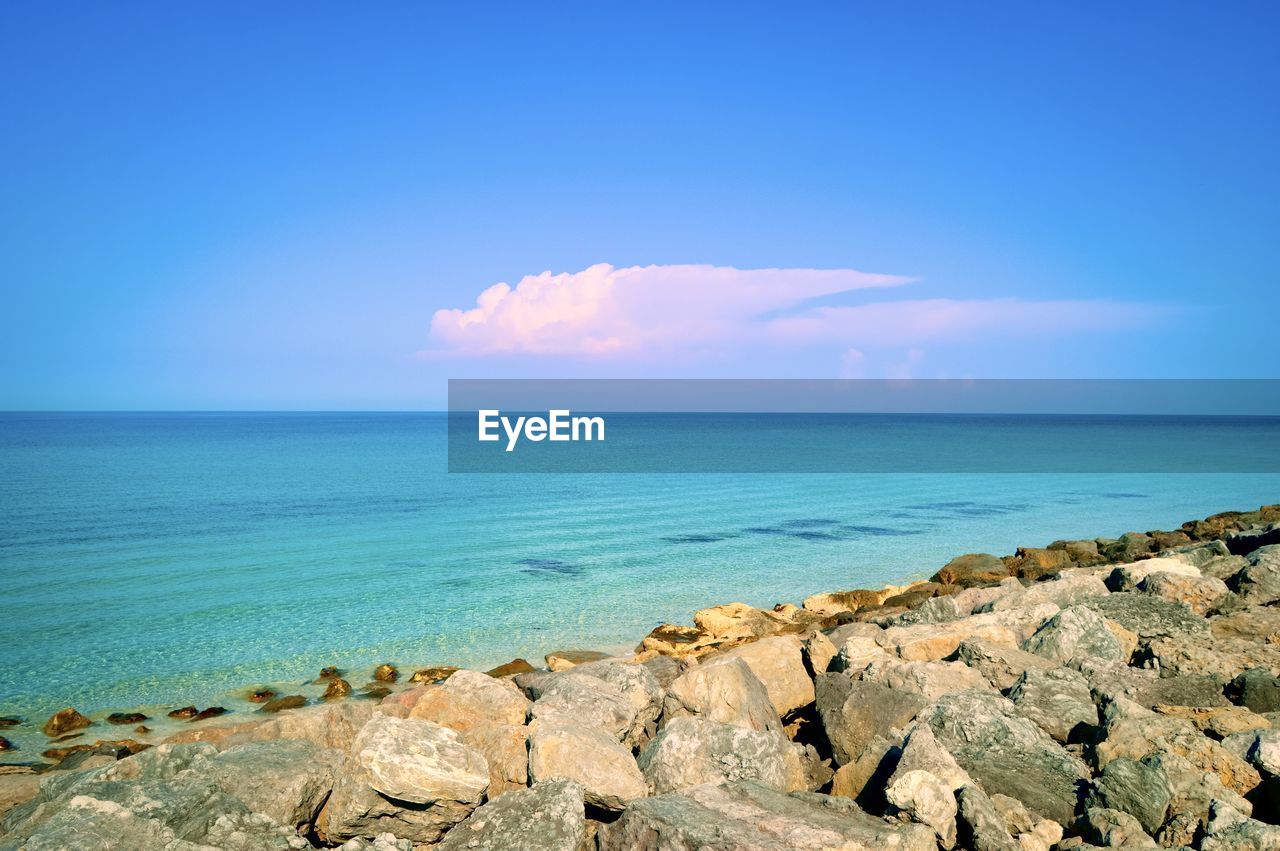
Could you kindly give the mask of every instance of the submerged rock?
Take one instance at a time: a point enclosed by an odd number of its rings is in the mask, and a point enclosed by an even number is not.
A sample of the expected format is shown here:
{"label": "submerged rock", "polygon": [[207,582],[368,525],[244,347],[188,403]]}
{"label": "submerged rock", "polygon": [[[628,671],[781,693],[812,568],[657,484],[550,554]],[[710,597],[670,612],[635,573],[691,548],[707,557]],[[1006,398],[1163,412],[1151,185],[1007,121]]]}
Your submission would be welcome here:
{"label": "submerged rock", "polygon": [[307,704],[307,700],[304,696],[298,695],[292,695],[273,699],[260,707],[259,712],[270,713],[275,713],[290,709],[294,709],[302,707]]}
{"label": "submerged rock", "polygon": [[112,713],[106,717],[107,723],[115,725],[134,725],[141,724],[149,719],[144,713],[132,712],[134,713]]}
{"label": "submerged rock", "polygon": [[68,707],[54,713],[46,722],[42,729],[45,735],[54,738],[62,736],[70,732],[90,726],[92,722],[72,707]]}
{"label": "submerged rock", "polygon": [[577,665],[585,663],[598,661],[609,658],[609,654],[600,651],[584,650],[564,650],[550,652],[544,657],[549,670],[556,672],[570,669]]}

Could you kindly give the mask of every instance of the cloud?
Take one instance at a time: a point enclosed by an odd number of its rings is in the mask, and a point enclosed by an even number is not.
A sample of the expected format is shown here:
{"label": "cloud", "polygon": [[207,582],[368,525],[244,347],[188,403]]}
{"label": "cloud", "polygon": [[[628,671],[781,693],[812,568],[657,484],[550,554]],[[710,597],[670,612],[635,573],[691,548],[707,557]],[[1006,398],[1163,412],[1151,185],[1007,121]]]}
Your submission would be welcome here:
{"label": "cloud", "polygon": [[704,265],[656,265],[619,268],[599,263],[580,272],[526,276],[513,287],[504,282],[483,290],[472,309],[441,309],[433,315],[430,336],[435,352],[473,356],[506,353],[600,357],[636,356],[653,357],[743,339],[768,324],[758,317],[814,298],[852,290],[900,286],[911,278],[865,273],[848,269],[768,269],[750,270]]}
{"label": "cloud", "polygon": [[[429,357],[480,357],[509,354],[566,357],[595,362],[649,362],[731,357],[735,350],[759,356],[765,349],[781,353],[829,349],[841,375],[866,374],[871,351],[889,351],[907,359],[890,371],[908,374],[923,358],[924,347],[935,344],[998,342],[1010,337],[1039,338],[1133,326],[1167,311],[1156,305],[1105,300],[964,299],[888,297],[913,278],[840,269],[741,269],[703,265],[656,265],[619,268],[599,263],[580,272],[526,276],[514,286],[499,282],[481,292],[473,309],[439,309],[431,321]],[[824,304],[824,296],[865,289],[882,300],[849,306]]]}

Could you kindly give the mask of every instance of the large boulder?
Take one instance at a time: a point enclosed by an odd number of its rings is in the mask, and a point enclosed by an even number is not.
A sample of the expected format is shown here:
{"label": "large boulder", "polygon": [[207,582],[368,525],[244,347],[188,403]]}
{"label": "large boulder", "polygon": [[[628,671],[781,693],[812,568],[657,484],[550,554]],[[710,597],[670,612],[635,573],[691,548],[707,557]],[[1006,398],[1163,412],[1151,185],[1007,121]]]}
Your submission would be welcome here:
{"label": "large boulder", "polygon": [[575,672],[557,674],[541,691],[541,696],[531,705],[531,720],[560,722],[593,726],[605,732],[618,741],[627,741],[630,745],[643,731],[643,725],[637,730],[636,723],[637,710],[631,700],[616,686],[605,680]]}
{"label": "large boulder", "polygon": [[1147,575],[1138,586],[1138,590],[1142,593],[1158,597],[1167,601],[1185,605],[1197,614],[1203,616],[1215,609],[1226,599],[1230,592],[1225,582],[1215,577],[1199,575],[1189,576],[1163,571]]}
{"label": "large boulder", "polygon": [[663,706],[663,724],[682,716],[694,716],[757,730],[782,730],[780,716],[770,699],[766,687],[743,660],[738,658],[710,659],[686,671],[671,684],[666,693]]}
{"label": "large boulder", "polygon": [[530,727],[529,746],[529,776],[533,783],[556,779],[573,780],[582,786],[586,802],[606,810],[618,811],[624,809],[630,801],[647,795],[647,784],[629,748],[595,725],[574,725],[566,719],[557,718],[551,721],[536,720]]}
{"label": "large boulder", "polygon": [[1280,826],[1269,824],[1251,818],[1221,801],[1214,803],[1204,839],[1199,847],[1204,851],[1275,851],[1280,848]]}
{"label": "large boulder", "polygon": [[1079,604],[1090,609],[1102,617],[1114,622],[1147,641],[1163,637],[1207,636],[1209,629],[1208,621],[1190,610],[1187,606],[1136,592],[1123,592],[1090,599]]}
{"label": "large boulder", "polygon": [[436,848],[440,851],[579,851],[587,835],[587,827],[584,810],[584,792],[579,784],[570,780],[549,780],[504,795],[483,805],[450,831]]}
{"label": "large boulder", "polygon": [[459,669],[441,684],[421,686],[417,690],[418,696],[408,713],[409,717],[431,721],[464,734],[475,727],[494,724],[524,725],[530,709],[530,702],[512,681],[495,678],[483,673]]}
{"label": "large boulder", "polygon": [[957,648],[956,659],[977,671],[997,689],[1003,691],[1009,690],[1027,671],[1042,671],[1055,669],[1056,663],[1043,657],[1018,649],[974,639],[962,641]]}
{"label": "large boulder", "polygon": [[880,683],[856,680],[843,673],[827,673],[816,678],[817,710],[837,764],[842,765],[855,761],[867,746],[878,737],[888,738],[894,730],[905,729],[930,702],[927,698],[915,692],[896,690]]}
{"label": "large boulder", "polygon": [[1092,699],[1089,683],[1081,673],[1066,667],[1050,670],[1032,669],[1025,672],[1009,691],[1008,696],[1022,714],[1036,723],[1055,740],[1061,743],[1080,741],[1098,724],[1098,713]]}
{"label": "large boulder", "polygon": [[799,761],[793,745],[780,732],[755,730],[693,717],[683,717],[672,720],[640,754],[638,764],[655,795],[676,791],[707,783],[718,783],[736,780],[752,780],[783,791],[795,791],[803,786],[803,780],[799,775]]}
{"label": "large boulder", "polygon": [[489,768],[482,754],[467,745],[455,730],[424,720],[376,714],[360,731],[337,778],[333,792],[317,823],[318,832],[333,841],[388,832],[423,844],[437,841],[448,829],[471,813],[484,797],[489,781]]}
{"label": "large boulder", "polygon": [[866,814],[848,799],[808,793],[786,794],[746,780],[717,785],[705,785],[635,801],[617,821],[602,828],[598,838],[601,851],[674,851],[678,849],[718,849],[740,851],[827,851],[831,849],[886,849],[890,851],[936,851],[934,831],[921,825],[892,825]]}
{"label": "large boulder", "polygon": [[[1084,600],[1111,593],[1102,579],[1090,573],[1061,575],[1053,579],[1034,583],[1024,588],[1019,588],[984,605],[978,611],[1004,611],[1049,605],[1060,608],[1074,605]],[[1052,616],[1057,611],[1050,611],[1045,618]]]}
{"label": "large boulder", "polygon": [[1249,555],[1264,547],[1280,545],[1280,523],[1271,523],[1266,525],[1243,530],[1227,535],[1223,543],[1227,552],[1237,555]]}
{"label": "large boulder", "polygon": [[1154,835],[1164,823],[1173,792],[1163,769],[1158,763],[1142,762],[1120,757],[1108,763],[1094,783],[1093,787],[1086,800],[1086,807],[1098,807],[1125,812],[1137,819],[1146,833]]}
{"label": "large boulder", "polygon": [[1254,605],[1270,604],[1280,599],[1280,544],[1263,547],[1247,555],[1248,564],[1238,573],[1229,580],[1227,584],[1248,603]]}
{"label": "large boulder", "polygon": [[231,748],[204,763],[200,773],[246,805],[251,812],[266,814],[275,822],[292,826],[304,831],[309,828],[334,786],[337,771],[343,760],[342,752],[297,740],[280,740],[271,742],[251,743]]}
{"label": "large boulder", "polygon": [[926,771],[941,781],[953,792],[973,782],[970,777],[958,764],[954,758],[937,740],[928,724],[916,723],[909,728],[896,768],[889,783],[906,773],[918,770]]}
{"label": "large boulder", "polygon": [[975,785],[965,785],[956,794],[958,810],[957,827],[957,837],[960,847],[977,851],[1019,851],[1019,847],[1007,829],[1003,819],[991,800],[981,788]]}
{"label": "large boulder", "polygon": [[964,586],[998,582],[1009,576],[1010,572],[1008,567],[1002,559],[994,555],[983,553],[961,555],[953,559],[931,577],[931,581],[947,585],[959,585]]}
{"label": "large boulder", "polygon": [[741,659],[764,685],[770,699],[778,713],[784,715],[814,702],[814,687],[804,663],[802,640],[799,636],[788,635],[764,638],[730,650],[715,658]]}
{"label": "large boulder", "polygon": [[1033,635],[1023,643],[1023,650],[1062,664],[1074,664],[1086,659],[1096,659],[1127,662],[1128,658],[1125,646],[1105,620],[1091,610],[1082,606],[1073,606],[1063,610],[1049,620]]}
{"label": "large boulder", "polygon": [[653,671],[663,674],[668,684],[676,678],[682,670],[678,662],[670,657],[658,657],[643,664],[632,664],[612,661],[598,662],[579,665],[573,670],[573,674],[589,676],[610,684],[631,704],[635,713],[625,740],[638,744],[643,740],[647,741],[647,733],[656,723],[661,713],[665,687]]}
{"label": "large boulder", "polygon": [[1068,823],[1073,816],[1082,783],[1090,774],[1081,761],[1064,750],[1033,722],[1019,714],[1013,703],[988,689],[965,691],[942,696],[920,719],[931,727],[938,741],[988,794],[997,793],[1018,799],[1033,811],[1060,823]]}
{"label": "large boulder", "polygon": [[913,821],[928,826],[936,834],[938,846],[947,850],[955,846],[956,839],[956,826],[957,804],[951,788],[938,777],[925,770],[915,769],[894,774],[886,791],[886,800],[894,809]]}
{"label": "large boulder", "polygon": [[923,623],[911,626],[898,626],[887,628],[878,639],[879,644],[894,655],[906,661],[939,661],[952,655],[960,643],[967,639],[983,640],[992,644],[1015,647],[1023,637],[1013,630],[1006,614],[989,613],[971,616],[940,624]]}
{"label": "large boulder", "polygon": [[1105,848],[1158,849],[1159,845],[1152,837],[1147,834],[1139,820],[1126,812],[1102,807],[1089,807],[1074,824],[1076,832],[1093,847]]}
{"label": "large boulder", "polygon": [[884,660],[877,660],[868,665],[861,675],[863,681],[877,683],[898,691],[914,692],[932,700],[947,694],[970,689],[991,689],[989,682],[981,673],[961,662],[906,662],[889,658]]}
{"label": "large boulder", "polygon": [[1157,573],[1164,573],[1188,577],[1198,577],[1202,575],[1199,568],[1181,559],[1157,557],[1127,564],[1116,565],[1107,578],[1107,585],[1112,591],[1127,592],[1135,590],[1146,578]]}

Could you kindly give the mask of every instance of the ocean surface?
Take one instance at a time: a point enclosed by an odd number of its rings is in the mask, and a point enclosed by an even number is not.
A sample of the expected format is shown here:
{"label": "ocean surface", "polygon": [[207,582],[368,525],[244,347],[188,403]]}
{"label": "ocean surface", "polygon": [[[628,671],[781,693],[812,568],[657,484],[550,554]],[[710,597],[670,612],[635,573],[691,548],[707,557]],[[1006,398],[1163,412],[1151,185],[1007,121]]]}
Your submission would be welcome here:
{"label": "ocean surface", "polygon": [[325,664],[350,669],[356,686],[374,665],[390,660],[405,669],[444,663],[484,667],[561,648],[629,648],[659,622],[688,623],[695,609],[734,600],[764,607],[824,590],[879,586],[927,576],[954,555],[970,551],[1011,552],[1016,546],[1176,526],[1213,512],[1280,501],[1280,474],[786,474],[470,475],[446,473],[446,417],[442,414],[0,414],[0,713],[37,720],[68,704],[90,714],[141,707],[228,703],[250,685],[306,682]]}

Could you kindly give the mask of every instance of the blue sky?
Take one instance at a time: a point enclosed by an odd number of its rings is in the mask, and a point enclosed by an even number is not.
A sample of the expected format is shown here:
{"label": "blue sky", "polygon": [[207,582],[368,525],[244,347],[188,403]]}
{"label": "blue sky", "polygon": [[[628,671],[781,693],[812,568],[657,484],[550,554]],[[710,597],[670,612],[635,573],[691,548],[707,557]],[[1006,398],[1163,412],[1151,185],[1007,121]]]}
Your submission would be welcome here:
{"label": "blue sky", "polygon": [[449,376],[1275,377],[1280,218],[1280,6],[1264,3],[590,4],[535,9],[527,4],[60,4],[11,2],[1,7],[0,276],[4,291],[0,408],[437,409]]}

